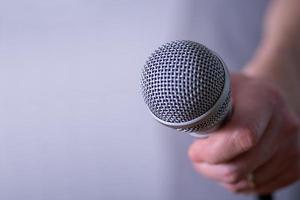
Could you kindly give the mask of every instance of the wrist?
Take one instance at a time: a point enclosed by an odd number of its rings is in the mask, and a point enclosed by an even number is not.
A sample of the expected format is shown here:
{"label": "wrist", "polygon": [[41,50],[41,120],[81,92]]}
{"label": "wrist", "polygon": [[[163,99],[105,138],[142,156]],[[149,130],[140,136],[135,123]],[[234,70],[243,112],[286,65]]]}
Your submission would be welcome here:
{"label": "wrist", "polygon": [[280,89],[285,96],[288,103],[295,112],[300,116],[300,106],[298,102],[300,101],[300,88],[299,90],[300,80],[299,78],[300,74],[300,46],[284,44],[269,43],[269,41],[263,41],[258,48],[254,57],[251,61],[242,72],[251,77],[258,78],[270,81]]}
{"label": "wrist", "polygon": [[244,72],[250,75],[276,81],[283,79],[287,81],[293,76],[298,75],[295,77],[297,80],[300,73],[300,46],[296,48],[295,46],[289,46],[286,44],[274,44],[267,41],[263,41],[259,46],[252,60],[248,64],[244,70]]}

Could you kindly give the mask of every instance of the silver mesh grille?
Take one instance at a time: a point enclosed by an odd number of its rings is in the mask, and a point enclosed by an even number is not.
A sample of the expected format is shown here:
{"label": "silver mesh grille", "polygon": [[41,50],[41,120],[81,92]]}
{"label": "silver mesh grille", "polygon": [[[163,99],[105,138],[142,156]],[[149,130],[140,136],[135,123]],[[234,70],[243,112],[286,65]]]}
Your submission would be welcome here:
{"label": "silver mesh grille", "polygon": [[231,97],[230,92],[229,92],[225,100],[214,114],[198,123],[198,124],[190,128],[181,129],[177,129],[180,131],[187,132],[204,132],[212,129],[219,125],[220,122],[224,120],[227,116],[228,113],[231,109]]}
{"label": "silver mesh grille", "polygon": [[176,123],[188,122],[202,115],[212,108],[222,93],[225,81],[225,71],[221,61],[209,49],[202,45],[191,41],[175,41],[166,44],[157,49],[148,59],[144,67],[142,74],[142,91],[144,99],[149,108],[154,115],[165,122]]}

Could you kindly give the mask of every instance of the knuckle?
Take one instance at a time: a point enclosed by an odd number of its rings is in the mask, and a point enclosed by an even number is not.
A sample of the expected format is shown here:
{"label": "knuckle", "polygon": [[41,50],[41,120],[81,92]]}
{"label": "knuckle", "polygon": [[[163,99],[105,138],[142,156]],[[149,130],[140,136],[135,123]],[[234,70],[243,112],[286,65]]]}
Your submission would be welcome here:
{"label": "knuckle", "polygon": [[188,156],[191,161],[195,162],[199,161],[199,157],[198,152],[194,145],[194,144],[190,146],[188,150]]}
{"label": "knuckle", "polygon": [[233,193],[239,193],[240,191],[238,187],[237,188],[235,184],[226,184],[222,186],[224,186],[224,188]]}
{"label": "knuckle", "polygon": [[234,193],[239,194],[240,193],[240,189],[234,186],[233,185],[230,189],[231,192]]}
{"label": "knuckle", "polygon": [[240,180],[241,176],[237,167],[233,166],[230,166],[225,168],[225,172],[223,176],[225,182],[231,184],[237,183]]}
{"label": "knuckle", "polygon": [[216,150],[215,150],[212,148],[208,148],[207,146],[203,147],[202,143],[200,143],[197,141],[196,141],[189,147],[188,152],[188,156],[191,161],[196,162],[205,162],[211,164],[216,164],[220,161],[220,157]]}
{"label": "knuckle", "polygon": [[257,134],[255,130],[249,126],[244,128],[243,128],[239,130],[237,134],[238,134],[236,138],[236,143],[237,147],[242,151],[240,152],[244,152],[249,150],[257,144],[258,138]]}

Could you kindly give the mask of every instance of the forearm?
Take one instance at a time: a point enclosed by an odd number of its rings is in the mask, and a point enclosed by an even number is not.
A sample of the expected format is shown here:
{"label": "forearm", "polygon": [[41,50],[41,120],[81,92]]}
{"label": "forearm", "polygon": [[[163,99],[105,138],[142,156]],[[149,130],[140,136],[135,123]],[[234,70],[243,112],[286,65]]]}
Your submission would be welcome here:
{"label": "forearm", "polygon": [[271,80],[283,91],[291,108],[300,116],[300,40],[300,11],[299,13],[300,4],[300,0],[273,0],[266,15],[262,40],[253,59],[246,68],[244,72],[252,76]]}

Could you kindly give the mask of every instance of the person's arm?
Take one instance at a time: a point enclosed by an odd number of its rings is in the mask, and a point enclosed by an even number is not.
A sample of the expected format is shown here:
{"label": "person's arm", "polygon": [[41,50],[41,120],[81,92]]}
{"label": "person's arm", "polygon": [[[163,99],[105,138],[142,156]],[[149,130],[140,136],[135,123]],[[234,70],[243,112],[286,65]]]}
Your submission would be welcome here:
{"label": "person's arm", "polygon": [[299,120],[300,112],[300,0],[272,0],[265,18],[263,37],[255,55],[242,73],[232,75],[232,81],[233,115],[227,123],[208,138],[196,141],[189,147],[189,156],[198,172],[218,182],[230,191],[242,193],[258,193],[262,194],[269,193],[293,183],[300,179],[300,135],[299,130],[300,124]]}
{"label": "person's arm", "polygon": [[263,35],[262,40],[253,59],[245,70],[246,73],[254,77],[258,77],[272,80],[277,86],[281,88],[291,108],[300,116],[300,0],[273,0],[270,5],[265,18]]}

